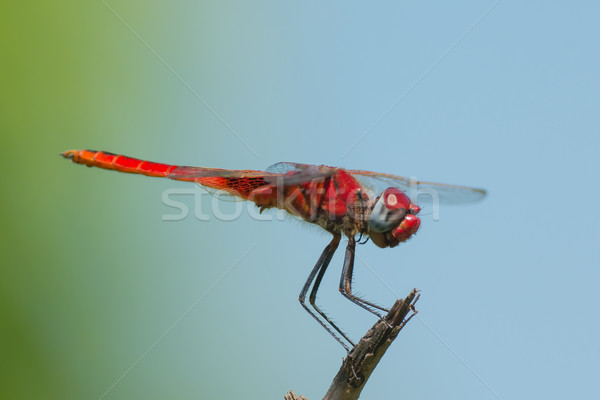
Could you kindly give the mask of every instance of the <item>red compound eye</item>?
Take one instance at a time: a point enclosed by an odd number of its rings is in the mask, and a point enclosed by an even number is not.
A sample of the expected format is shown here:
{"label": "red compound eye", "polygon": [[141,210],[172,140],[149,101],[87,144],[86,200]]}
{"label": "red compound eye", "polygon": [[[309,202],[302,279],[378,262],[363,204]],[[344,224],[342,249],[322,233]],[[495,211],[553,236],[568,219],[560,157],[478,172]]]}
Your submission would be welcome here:
{"label": "red compound eye", "polygon": [[385,207],[391,210],[400,209],[409,210],[411,203],[410,199],[404,192],[397,188],[389,187],[382,193],[381,197],[383,200]]}

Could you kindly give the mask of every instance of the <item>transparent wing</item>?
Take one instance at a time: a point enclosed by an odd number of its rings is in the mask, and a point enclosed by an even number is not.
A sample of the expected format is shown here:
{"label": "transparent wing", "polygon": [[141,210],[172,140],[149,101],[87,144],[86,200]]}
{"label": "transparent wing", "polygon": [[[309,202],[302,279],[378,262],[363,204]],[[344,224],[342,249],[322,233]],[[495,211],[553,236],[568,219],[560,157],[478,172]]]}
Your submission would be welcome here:
{"label": "transparent wing", "polygon": [[483,189],[475,188],[464,186],[423,181],[411,178],[389,174],[358,170],[346,170],[378,194],[388,187],[397,187],[403,190],[417,204],[438,200],[444,204],[464,204],[473,203],[481,200],[486,196],[487,192]]}
{"label": "transparent wing", "polygon": [[281,162],[272,165],[264,171],[248,170],[232,170],[213,168],[183,166],[179,166],[171,171],[167,178],[181,180],[188,179],[213,177],[234,178],[263,178],[267,181],[276,182],[276,178],[284,178],[284,185],[289,185],[298,184],[316,179],[319,179],[333,175],[338,169],[322,165],[318,166],[314,165],[285,162]]}
{"label": "transparent wing", "polygon": [[172,179],[181,180],[187,179],[192,180],[196,178],[218,177],[229,178],[256,178],[272,176],[276,176],[280,174],[263,171],[249,170],[232,170],[213,168],[183,166],[178,166],[169,173],[168,178]]}
{"label": "transparent wing", "polygon": [[248,170],[231,170],[214,168],[183,166],[178,166],[169,173],[168,178],[178,180],[195,182],[198,184],[211,195],[219,200],[232,202],[235,201],[242,201],[246,200],[227,191],[229,189],[235,189],[239,186],[244,184],[244,181],[249,181],[259,179],[263,179],[268,176],[277,174],[268,173],[264,171]]}
{"label": "transparent wing", "polygon": [[280,162],[269,166],[265,172],[274,174],[266,179],[266,180],[274,184],[282,184],[285,186],[296,185],[315,180],[323,179],[336,174],[337,168],[325,166],[326,165],[315,165],[285,162]]}
{"label": "transparent wing", "polygon": [[266,185],[287,186],[297,185],[314,180],[318,180],[333,175],[338,170],[332,167],[282,162],[270,166],[266,171],[248,170],[232,170],[202,167],[178,166],[171,171],[167,177],[171,179],[196,182],[216,198],[227,201],[244,200],[229,193],[232,189],[239,192],[241,188],[256,188]]}

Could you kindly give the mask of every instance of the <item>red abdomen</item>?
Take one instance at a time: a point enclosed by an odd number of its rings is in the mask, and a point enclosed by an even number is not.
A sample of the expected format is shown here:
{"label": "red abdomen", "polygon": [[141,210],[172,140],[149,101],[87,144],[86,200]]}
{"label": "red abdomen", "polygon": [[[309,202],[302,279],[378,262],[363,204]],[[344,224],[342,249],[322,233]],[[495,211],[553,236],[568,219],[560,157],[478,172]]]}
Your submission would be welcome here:
{"label": "red abdomen", "polygon": [[[246,177],[218,176],[218,171],[229,172],[231,171],[209,168],[202,168],[200,169],[212,172],[214,176],[207,176],[201,177],[183,174],[170,174],[179,168],[185,170],[189,167],[183,167],[169,164],[157,163],[103,151],[85,150],[70,150],[63,153],[62,156],[69,159],[78,164],[105,169],[128,173],[139,174],[154,177],[160,177],[183,181],[195,182],[204,186],[230,193],[230,194],[244,199],[249,200],[253,191],[267,184],[262,177]],[[260,171],[239,171],[240,173],[247,172],[254,173]],[[272,206],[270,201],[268,206]]]}
{"label": "red abdomen", "polygon": [[76,163],[85,165],[89,167],[93,166],[105,169],[114,170],[121,172],[139,174],[156,177],[168,177],[169,173],[178,166],[159,163],[156,163],[115,154],[108,152],[88,150],[72,150],[62,153],[63,157],[70,159]]}

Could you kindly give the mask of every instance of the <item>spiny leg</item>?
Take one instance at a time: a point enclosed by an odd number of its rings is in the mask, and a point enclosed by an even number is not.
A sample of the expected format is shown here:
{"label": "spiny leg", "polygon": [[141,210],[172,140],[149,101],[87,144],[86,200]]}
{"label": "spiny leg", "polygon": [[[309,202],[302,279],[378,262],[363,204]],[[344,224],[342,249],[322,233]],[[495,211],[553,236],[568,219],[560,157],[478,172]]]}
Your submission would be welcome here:
{"label": "spiny leg", "polygon": [[356,296],[352,292],[352,280],[356,242],[354,236],[348,236],[349,241],[346,250],[343,268],[340,280],[339,290],[346,298],[365,309],[381,318],[383,317],[376,311],[373,308],[381,310],[385,312],[389,312],[389,310],[383,307]]}
{"label": "spiny leg", "polygon": [[348,351],[350,350],[348,346],[312,311],[308,307],[305,303],[306,294],[313,281],[318,272],[318,276],[309,299],[310,303],[321,316],[339,333],[354,346],[354,345],[340,329],[321,311],[315,306],[314,301],[316,297],[316,292],[326,269],[339,244],[340,239],[340,235],[335,235],[330,243],[324,250],[312,271],[311,272],[300,293],[299,300],[302,306],[312,317],[316,319],[323,328],[331,335]]}

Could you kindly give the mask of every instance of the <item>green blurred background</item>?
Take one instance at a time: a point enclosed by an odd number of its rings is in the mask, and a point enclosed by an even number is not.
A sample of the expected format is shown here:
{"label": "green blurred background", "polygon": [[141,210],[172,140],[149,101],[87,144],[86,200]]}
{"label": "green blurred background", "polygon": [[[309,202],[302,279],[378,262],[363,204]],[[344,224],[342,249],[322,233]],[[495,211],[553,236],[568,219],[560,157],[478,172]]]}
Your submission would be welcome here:
{"label": "green blurred background", "polygon": [[[160,216],[165,210],[159,199],[164,183],[92,174],[69,164],[57,154],[71,148],[102,148],[173,162],[187,158],[179,152],[188,148],[188,163],[202,159],[194,148],[209,155],[219,139],[210,133],[219,122],[135,36],[103,2],[39,1],[26,3],[3,2],[0,8],[0,40],[2,46],[0,112],[2,166],[7,169],[2,187],[2,277],[0,281],[0,398],[38,399],[99,398],[156,339],[224,272],[216,267],[208,270],[198,283],[188,273],[199,269],[200,257],[206,246],[217,252],[202,258],[203,262],[225,259],[230,264],[243,254],[218,256],[226,245],[200,238],[185,239],[186,233],[176,235],[172,225],[161,223]],[[208,299],[202,305],[207,311],[195,323],[208,331],[188,330],[186,336],[194,342],[206,341],[200,358],[177,362],[188,346],[181,337],[168,337],[139,366],[106,398],[216,398],[221,385],[228,385],[231,372],[227,358],[221,359],[227,337],[209,315],[232,315],[225,308],[211,314],[216,305]],[[151,4],[133,1],[110,4],[183,74],[202,78],[200,92],[218,92],[220,61],[206,52],[213,47],[218,53],[228,38],[215,39],[230,29],[210,11],[210,4]],[[193,52],[198,65],[182,67],[176,57]],[[192,114],[199,125],[210,119],[206,126],[187,127],[186,119]],[[179,40],[189,35],[197,38],[190,47]],[[191,31],[200,25],[210,36]],[[177,131],[191,134],[183,139]],[[244,317],[237,315],[237,321],[244,324]]]}
{"label": "green blurred background", "polygon": [[[317,229],[288,221],[256,221],[246,212],[233,221],[160,220],[174,211],[161,202],[163,191],[190,185],[75,166],[58,156],[64,150],[87,148],[110,151],[161,162],[227,168],[262,169],[279,160],[332,165],[422,177],[430,180],[486,187],[491,196],[476,207],[443,209],[437,223],[425,209],[420,235],[397,249],[381,250],[369,243],[359,248],[355,281],[360,293],[386,305],[415,287],[423,289],[419,315],[389,351],[362,394],[364,399],[400,398],[496,398],[487,385],[504,398],[587,398],[595,389],[600,330],[597,320],[599,265],[598,173],[600,68],[596,3],[502,2],[481,21],[493,2],[358,2],[202,1],[67,1],[3,2],[0,6],[0,150],[2,157],[0,308],[0,399],[279,398],[291,388],[313,400],[324,394],[340,363],[344,352],[299,306],[296,295],[329,238]],[[322,306],[356,339],[374,322],[372,316],[343,300],[336,291],[342,256],[337,254],[319,292]],[[202,197],[202,208],[209,213],[213,198]],[[370,266],[388,285],[383,285],[364,265]],[[480,19],[479,25],[452,47]],[[192,198],[180,197],[192,208]]]}

